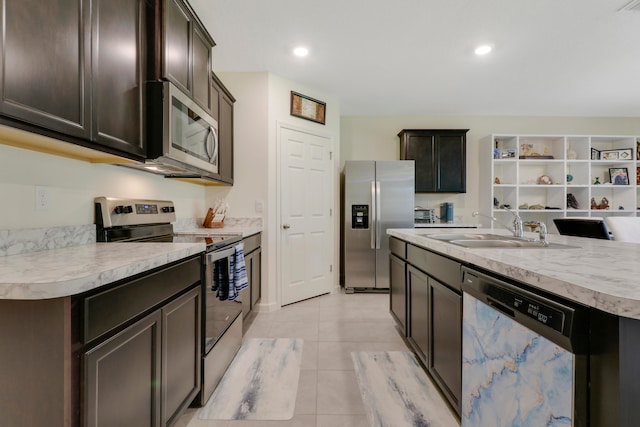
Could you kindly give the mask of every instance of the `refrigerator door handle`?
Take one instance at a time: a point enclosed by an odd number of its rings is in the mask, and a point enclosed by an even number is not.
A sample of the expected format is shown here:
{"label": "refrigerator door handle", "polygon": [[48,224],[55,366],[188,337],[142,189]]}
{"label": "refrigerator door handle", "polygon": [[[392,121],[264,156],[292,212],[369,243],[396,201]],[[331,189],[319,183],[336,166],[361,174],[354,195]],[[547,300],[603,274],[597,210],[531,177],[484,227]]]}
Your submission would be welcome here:
{"label": "refrigerator door handle", "polygon": [[371,218],[370,228],[371,232],[371,249],[376,249],[376,226],[377,222],[376,209],[376,182],[371,180],[371,210],[370,214]]}
{"label": "refrigerator door handle", "polygon": [[380,188],[380,181],[376,181],[376,219],[375,223],[376,233],[376,244],[375,248],[380,250],[381,232],[381,206],[380,199],[381,201]]}

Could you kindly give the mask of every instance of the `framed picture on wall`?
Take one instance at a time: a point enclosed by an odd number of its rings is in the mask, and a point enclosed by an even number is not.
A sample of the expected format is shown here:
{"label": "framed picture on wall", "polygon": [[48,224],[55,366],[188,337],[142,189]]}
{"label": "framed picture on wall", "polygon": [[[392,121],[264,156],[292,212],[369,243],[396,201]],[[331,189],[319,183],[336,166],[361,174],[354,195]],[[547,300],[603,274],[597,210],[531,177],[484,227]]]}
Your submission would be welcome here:
{"label": "framed picture on wall", "polygon": [[326,103],[309,97],[293,91],[291,91],[291,100],[290,115],[295,116],[325,125],[326,115]]}

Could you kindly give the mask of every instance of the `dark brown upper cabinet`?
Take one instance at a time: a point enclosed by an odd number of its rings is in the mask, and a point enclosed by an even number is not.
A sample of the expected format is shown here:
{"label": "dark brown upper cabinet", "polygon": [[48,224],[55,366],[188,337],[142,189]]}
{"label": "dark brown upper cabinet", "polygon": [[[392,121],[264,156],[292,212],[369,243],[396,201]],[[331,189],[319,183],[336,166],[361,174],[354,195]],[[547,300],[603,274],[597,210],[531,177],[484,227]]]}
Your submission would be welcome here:
{"label": "dark brown upper cabinet", "polygon": [[2,26],[2,54],[0,58],[0,86],[1,96],[0,111],[3,115],[75,137],[89,139],[91,130],[90,119],[90,42],[91,36],[89,0],[53,0],[44,2],[40,0],[3,0],[0,15]]}
{"label": "dark brown upper cabinet", "polygon": [[92,130],[93,140],[100,144],[122,151],[144,155],[144,99],[145,93],[147,41],[146,32],[146,7],[145,0],[92,0],[92,87],[93,101]]}
{"label": "dark brown upper cabinet", "polygon": [[235,99],[214,73],[212,73],[211,97],[212,107],[212,115],[218,122],[219,150],[219,172],[216,179],[229,184],[233,184],[233,163],[234,159],[233,155],[234,139],[234,105]]}
{"label": "dark brown upper cabinet", "polygon": [[0,10],[2,53],[0,57],[0,111],[2,123],[69,142],[136,159],[143,159],[143,93],[146,76],[146,0],[54,0],[43,2],[39,0],[3,0]]}
{"label": "dark brown upper cabinet", "polygon": [[466,193],[466,135],[468,129],[405,129],[398,134],[400,141],[400,160],[415,160],[415,193]]}
{"label": "dark brown upper cabinet", "polygon": [[155,41],[154,46],[158,50],[155,54],[156,63],[154,67],[156,79],[167,79],[175,84],[208,112],[211,112],[211,61],[212,49],[216,44],[197,17],[195,13],[187,3],[181,0],[156,0],[156,8],[158,12],[154,35]]}

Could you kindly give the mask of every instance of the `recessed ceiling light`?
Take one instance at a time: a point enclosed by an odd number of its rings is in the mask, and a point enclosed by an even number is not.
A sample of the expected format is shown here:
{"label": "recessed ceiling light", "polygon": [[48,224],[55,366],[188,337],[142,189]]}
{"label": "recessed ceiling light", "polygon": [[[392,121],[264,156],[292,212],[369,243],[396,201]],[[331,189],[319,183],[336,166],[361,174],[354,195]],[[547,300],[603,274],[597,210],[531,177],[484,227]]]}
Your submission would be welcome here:
{"label": "recessed ceiling light", "polygon": [[308,55],[309,51],[307,48],[301,46],[299,47],[294,48],[293,52],[294,54],[295,55],[299,57],[304,57]]}
{"label": "recessed ceiling light", "polygon": [[490,45],[484,45],[477,47],[474,51],[476,55],[485,55],[491,52],[492,48]]}

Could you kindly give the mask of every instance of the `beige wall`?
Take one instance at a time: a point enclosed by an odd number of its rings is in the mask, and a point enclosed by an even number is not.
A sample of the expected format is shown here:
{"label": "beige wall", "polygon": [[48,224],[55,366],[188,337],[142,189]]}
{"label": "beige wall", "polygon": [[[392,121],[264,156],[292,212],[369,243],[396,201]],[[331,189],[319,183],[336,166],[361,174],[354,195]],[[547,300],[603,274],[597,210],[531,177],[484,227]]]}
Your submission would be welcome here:
{"label": "beige wall", "polygon": [[[231,189],[217,188],[207,189],[207,199],[212,200],[225,197],[230,206],[229,215],[241,217],[261,217],[263,222],[263,282],[261,310],[271,310],[280,307],[277,251],[280,234],[280,225],[278,191],[278,173],[279,161],[278,130],[281,123],[330,137],[334,143],[334,182],[327,184],[335,187],[334,212],[338,212],[339,174],[340,109],[338,100],[330,95],[269,73],[218,73],[219,78],[235,97],[234,114],[235,124],[234,185]],[[290,91],[299,92],[327,103],[327,116],[325,125],[290,116]],[[334,224],[334,265],[338,266],[339,218],[336,214]],[[255,201],[262,201],[264,205],[263,213],[256,212]],[[337,267],[333,283],[338,284]]]}
{"label": "beige wall", "polygon": [[[92,224],[94,220],[93,198],[97,196],[128,197],[175,200],[176,205],[176,214],[178,218],[203,217],[205,212],[205,187],[170,180],[144,172],[113,165],[91,163],[13,147],[0,144],[0,194],[2,198],[0,217],[0,229],[17,229]],[[50,208],[46,211],[35,211],[35,186],[45,186],[49,191]]]}
{"label": "beige wall", "polygon": [[341,160],[393,160],[399,158],[399,139],[396,135],[403,129],[469,129],[467,136],[467,193],[438,195],[416,194],[415,204],[427,208],[437,208],[441,202],[453,202],[457,219],[464,221],[474,221],[470,214],[479,208],[479,189],[481,185],[489,185],[489,183],[481,183],[479,179],[481,167],[489,167],[490,155],[486,154],[482,161],[480,160],[479,141],[493,133],[532,134],[562,134],[613,135],[640,135],[640,118],[573,118],[551,117],[505,117],[479,116],[367,117],[350,116],[341,118]]}

